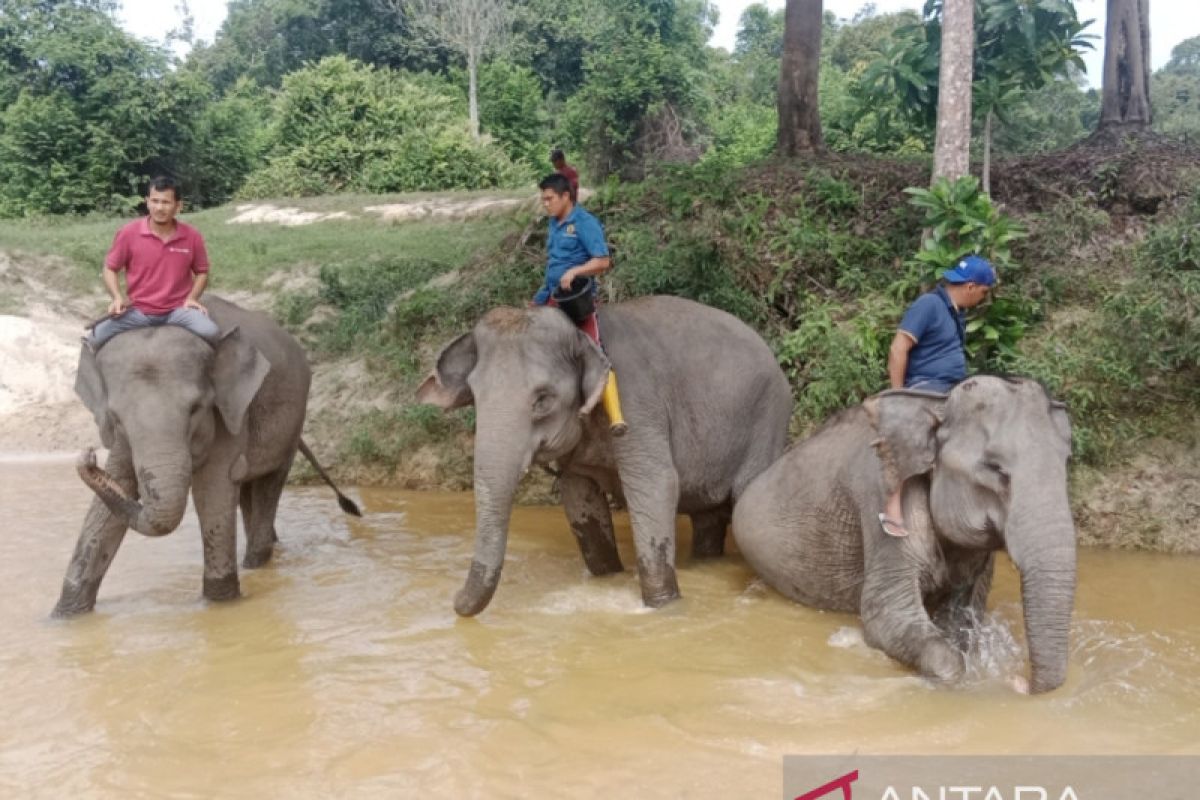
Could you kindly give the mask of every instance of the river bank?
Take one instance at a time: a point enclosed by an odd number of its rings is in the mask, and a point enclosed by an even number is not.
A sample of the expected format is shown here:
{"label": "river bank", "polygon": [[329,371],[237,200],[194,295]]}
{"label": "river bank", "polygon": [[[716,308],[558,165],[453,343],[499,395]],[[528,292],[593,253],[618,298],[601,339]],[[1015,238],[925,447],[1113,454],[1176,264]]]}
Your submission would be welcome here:
{"label": "river bank", "polygon": [[[187,217],[205,233],[214,259],[213,292],[275,316],[306,344],[315,371],[306,437],[340,481],[415,489],[466,489],[471,485],[472,409],[445,414],[413,403],[413,392],[444,343],[463,331],[487,308],[527,298],[539,279],[544,241],[533,194],[461,195],[315,198],[209,209]],[[1145,243],[1177,223],[1189,192],[1172,182],[1160,154],[1112,155],[1117,165],[1054,201],[1030,189],[1053,177],[1054,165],[997,165],[996,190],[1031,233],[1019,251],[1041,310],[1021,344],[1021,364],[1070,404],[1077,431],[1071,493],[1082,544],[1166,552],[1200,552],[1200,428],[1195,401],[1200,384],[1191,368],[1144,369],[1118,348],[1120,336],[1138,332],[1139,318],[1115,331],[1111,320],[1128,311],[1111,303],[1141,285]],[[834,380],[813,371],[812,364],[860,372],[878,360],[860,351],[862,321],[889,328],[895,321],[869,304],[873,275],[898,268],[898,260],[916,244],[902,189],[920,177],[921,165],[896,162],[869,164],[832,157],[823,165],[678,176],[647,186],[610,187],[588,202],[608,225],[617,265],[606,286],[610,301],[654,291],[681,294],[736,311],[756,285],[771,299],[744,312],[785,360],[798,402],[792,433],[800,436],[821,418],[812,410]],[[71,391],[81,325],[105,306],[96,273],[117,220],[38,221],[29,227],[0,222],[0,381],[0,452],[73,451],[96,441],[94,425]],[[819,356],[795,350],[793,331],[816,313],[829,316]],[[553,481],[535,470],[521,490],[524,502],[554,501]],[[292,479],[303,483],[313,477],[299,464]],[[882,365],[866,377],[882,387]]]}

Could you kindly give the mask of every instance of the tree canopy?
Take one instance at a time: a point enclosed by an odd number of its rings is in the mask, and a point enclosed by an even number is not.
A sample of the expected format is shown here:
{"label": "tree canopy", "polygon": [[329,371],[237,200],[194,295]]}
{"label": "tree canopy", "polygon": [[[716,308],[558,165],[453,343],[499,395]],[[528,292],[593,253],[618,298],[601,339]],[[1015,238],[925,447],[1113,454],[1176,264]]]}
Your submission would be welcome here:
{"label": "tree canopy", "polygon": [[[417,21],[403,0],[234,0],[213,42],[195,46],[184,59],[122,31],[110,0],[9,0],[0,7],[0,215],[126,210],[135,205],[147,178],[163,171],[181,178],[190,201],[205,205],[264,191],[328,192],[346,188],[430,186],[449,188],[529,181],[548,168],[547,151],[560,145],[593,182],[613,175],[635,180],[667,163],[699,159],[743,163],[767,157],[776,143],[785,13],[757,3],[743,11],[731,53],[708,46],[716,12],[703,0],[580,0],[567,6],[542,0],[511,3],[505,48],[477,65],[478,141],[468,144],[471,69],[466,55]],[[940,50],[940,3],[931,2],[924,13],[878,14],[869,6],[850,19],[839,19],[807,0],[818,11],[813,118],[827,149],[901,154],[932,152]],[[1099,96],[1081,88],[1079,51],[1088,45],[1085,28],[1068,0],[977,0],[973,73],[975,147],[988,140],[1000,154],[1050,150],[1081,139],[1099,119]],[[1179,44],[1170,62],[1150,79],[1156,130],[1181,137],[1200,133],[1199,37]],[[330,106],[310,105],[311,121],[295,117],[294,105],[321,85]],[[418,124],[399,113],[409,106],[425,109]]]}

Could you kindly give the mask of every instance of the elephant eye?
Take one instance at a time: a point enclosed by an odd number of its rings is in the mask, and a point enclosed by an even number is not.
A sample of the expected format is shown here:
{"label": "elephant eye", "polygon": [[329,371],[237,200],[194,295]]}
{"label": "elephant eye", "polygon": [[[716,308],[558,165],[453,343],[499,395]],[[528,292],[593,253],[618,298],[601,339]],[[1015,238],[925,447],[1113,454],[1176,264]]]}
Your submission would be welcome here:
{"label": "elephant eye", "polygon": [[1010,477],[1008,472],[997,462],[991,460],[983,462],[983,465],[986,469],[1000,477],[1006,484],[1008,482]]}
{"label": "elephant eye", "polygon": [[532,407],[532,411],[535,418],[542,418],[552,413],[554,406],[555,397],[553,393],[547,390],[541,390],[536,393]]}

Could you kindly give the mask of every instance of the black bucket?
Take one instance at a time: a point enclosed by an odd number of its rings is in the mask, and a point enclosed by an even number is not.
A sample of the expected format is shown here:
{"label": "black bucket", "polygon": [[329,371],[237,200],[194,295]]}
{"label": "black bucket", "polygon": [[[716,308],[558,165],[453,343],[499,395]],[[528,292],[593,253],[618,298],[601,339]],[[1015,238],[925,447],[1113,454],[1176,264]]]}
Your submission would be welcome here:
{"label": "black bucket", "polygon": [[594,290],[595,281],[590,277],[580,277],[573,280],[570,290],[556,289],[553,295],[557,307],[577,324],[582,323],[595,311]]}

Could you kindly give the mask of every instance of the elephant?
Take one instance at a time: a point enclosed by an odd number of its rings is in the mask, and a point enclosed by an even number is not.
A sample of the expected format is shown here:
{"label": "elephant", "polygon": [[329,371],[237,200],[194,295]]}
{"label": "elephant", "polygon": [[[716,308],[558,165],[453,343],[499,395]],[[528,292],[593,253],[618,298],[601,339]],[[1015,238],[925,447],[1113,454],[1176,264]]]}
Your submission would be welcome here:
{"label": "elephant", "polygon": [[[944,395],[906,390],[885,391],[835,416],[813,435],[793,446],[746,489],[733,514],[733,539],[749,565],[770,586],[792,600],[821,609],[860,613],[866,643],[941,683],[959,681],[965,674],[964,652],[972,627],[981,618],[990,588],[995,552],[1004,548],[1019,571],[1030,667],[1029,692],[1054,690],[1065,681],[1076,576],[1076,535],[1067,493],[1067,464],[1071,447],[1071,427],[1064,405],[1052,400],[1040,384],[1029,379],[974,376]],[[902,487],[906,538],[886,534],[878,516],[894,488]]]}
{"label": "elephant", "polygon": [[241,595],[236,563],[236,511],[241,506],[247,545],[242,566],[255,569],[270,560],[277,537],[273,518],[296,451],[300,449],[335,492],[344,511],[359,515],[356,505],[338,491],[301,438],[311,374],[301,345],[266,315],[245,310],[218,297],[206,296],[206,306],[222,332],[215,346],[179,326],[165,326],[133,330],[118,335],[96,352],[83,344],[74,389],[92,413],[109,454],[104,470],[96,466],[94,451],[86,451],[76,466],[82,479],[95,494],[65,576],[54,616],[67,617],[93,610],[101,582],[129,527],[151,538],[169,534],[179,526],[191,491],[203,536],[203,597],[217,602]]}
{"label": "elephant", "polygon": [[[604,350],[576,328],[563,312],[552,307],[492,308],[470,330],[443,347],[434,369],[417,390],[418,400],[448,409],[475,404],[474,480],[476,524],[474,557],[464,587],[456,594],[454,608],[460,616],[474,616],[487,607],[498,585],[506,548],[511,509],[518,482],[533,464],[556,464],[564,510],[588,571],[597,576],[621,571],[607,493],[625,499],[631,520],[642,599],[647,607],[661,607],[680,596],[675,567],[675,517],[678,512],[692,517],[694,557],[721,555],[733,503],[752,479],[783,453],[792,406],[790,387],[768,346],[753,330],[728,313],[678,297],[650,296],[598,308]],[[614,437],[600,400],[610,368],[617,374],[628,433]]]}

